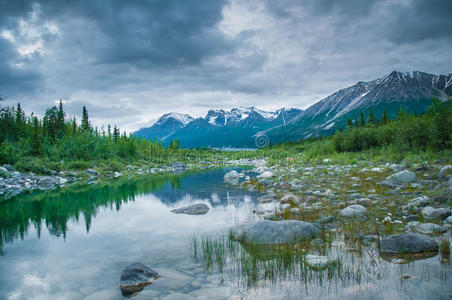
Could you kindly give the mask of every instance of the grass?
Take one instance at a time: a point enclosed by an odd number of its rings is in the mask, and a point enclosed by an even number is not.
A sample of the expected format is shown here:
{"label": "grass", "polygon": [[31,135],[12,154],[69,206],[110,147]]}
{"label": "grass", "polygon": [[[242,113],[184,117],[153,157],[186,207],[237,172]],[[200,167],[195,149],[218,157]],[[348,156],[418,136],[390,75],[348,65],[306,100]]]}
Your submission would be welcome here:
{"label": "grass", "polygon": [[450,248],[450,243],[448,239],[442,239],[440,242],[439,247],[441,255],[441,257],[445,260],[449,260],[450,254],[451,253]]}
{"label": "grass", "polygon": [[239,285],[247,288],[259,286],[261,284],[276,284],[283,281],[297,281],[307,284],[314,284],[321,287],[327,284],[349,284],[353,282],[361,282],[363,278],[362,264],[345,265],[344,261],[349,259],[328,248],[329,250],[323,249],[323,254],[337,256],[335,260],[323,267],[317,267],[309,264],[306,259],[309,249],[309,243],[289,245],[256,246],[239,243],[226,234],[213,236],[195,236],[192,240],[193,258],[204,266],[205,270],[209,272],[217,272],[237,281]]}

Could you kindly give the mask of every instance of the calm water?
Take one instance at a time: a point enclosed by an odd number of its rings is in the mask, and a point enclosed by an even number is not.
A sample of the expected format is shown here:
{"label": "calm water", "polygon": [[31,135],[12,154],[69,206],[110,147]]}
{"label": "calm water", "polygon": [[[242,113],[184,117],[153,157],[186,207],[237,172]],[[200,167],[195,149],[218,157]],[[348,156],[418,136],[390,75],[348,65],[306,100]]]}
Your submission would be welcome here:
{"label": "calm water", "polygon": [[[330,253],[343,257],[344,265],[348,268],[360,268],[350,273],[363,275],[358,278],[346,278],[346,273],[329,280],[320,281],[318,276],[311,281],[286,278],[278,282],[265,282],[251,289],[241,286],[227,274],[223,276],[204,270],[202,264],[193,260],[191,245],[192,238],[196,235],[224,233],[228,227],[255,219],[251,211],[262,208],[257,202],[258,193],[235,189],[223,183],[223,175],[230,169],[223,169],[188,174],[148,177],[106,185],[95,185],[27,196],[0,205],[0,299],[123,299],[119,288],[120,274],[125,265],[135,262],[142,262],[159,272],[162,277],[139,293],[134,299],[334,299],[447,299],[452,294],[451,265],[441,261],[440,255],[406,264],[394,264],[381,259],[374,250],[371,254],[365,250],[358,254],[338,236]],[[212,208],[205,216],[174,215],[170,209],[201,201]],[[402,279],[408,273],[410,279]]]}
{"label": "calm water", "polygon": [[[135,298],[146,299],[159,295],[166,295],[174,291],[189,292],[195,288],[215,286],[216,278],[200,277],[201,267],[192,263],[189,244],[194,234],[219,230],[247,219],[258,193],[238,191],[223,184],[223,175],[228,170],[214,170],[194,174],[150,177],[128,182],[124,181],[110,186],[92,186],[79,189],[70,189],[60,194],[52,193],[26,197],[0,205],[1,246],[0,267],[0,298],[15,299],[122,299],[119,284],[120,273],[127,264],[134,262],[142,262],[157,270],[162,276],[158,283],[148,287]],[[171,214],[170,209],[188,204],[194,202],[204,202],[212,208],[206,215],[198,216]]]}

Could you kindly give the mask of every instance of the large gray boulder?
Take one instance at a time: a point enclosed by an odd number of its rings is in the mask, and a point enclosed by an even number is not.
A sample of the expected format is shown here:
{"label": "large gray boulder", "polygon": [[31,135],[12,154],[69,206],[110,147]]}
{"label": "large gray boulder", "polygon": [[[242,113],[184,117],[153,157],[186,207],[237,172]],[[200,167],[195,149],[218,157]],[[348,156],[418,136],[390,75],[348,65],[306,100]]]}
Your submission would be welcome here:
{"label": "large gray boulder", "polygon": [[430,206],[426,206],[421,211],[423,216],[425,220],[439,219],[443,220],[452,215],[452,211],[448,208],[434,208]]}
{"label": "large gray boulder", "polygon": [[400,185],[412,183],[416,182],[417,180],[416,174],[407,170],[404,170],[397,173],[388,176],[384,182],[384,184],[389,185]]}
{"label": "large gray boulder", "polygon": [[205,214],[209,211],[209,207],[205,204],[201,203],[197,203],[197,204],[190,205],[188,206],[175,209],[174,209],[170,211],[174,213],[177,214],[199,215],[203,215]]}
{"label": "large gray boulder", "polygon": [[422,234],[438,234],[443,233],[447,231],[447,228],[437,224],[431,223],[419,223],[415,228],[416,231]]}
{"label": "large gray boulder", "polygon": [[384,238],[380,241],[380,252],[387,253],[401,254],[406,253],[419,253],[431,251],[438,251],[438,243],[434,239],[427,236],[421,234],[411,233],[407,233],[403,234],[391,235]]}
{"label": "large gray boulder", "polygon": [[120,286],[123,296],[130,297],[134,296],[148,285],[152,284],[156,280],[161,276],[158,273],[145,265],[141,263],[134,263],[129,265],[122,271],[120,279]]}
{"label": "large gray boulder", "polygon": [[233,238],[239,241],[247,243],[264,245],[266,244],[270,245],[275,244],[289,244],[309,240],[319,235],[319,229],[314,225],[308,222],[293,220],[273,221],[263,220],[253,223],[235,227],[231,229],[231,234]]}
{"label": "large gray boulder", "polygon": [[442,167],[439,172],[439,177],[446,177],[447,174],[452,174],[452,165],[449,165]]}
{"label": "large gray boulder", "polygon": [[340,211],[340,216],[347,217],[359,217],[364,215],[367,213],[367,209],[363,206],[358,204],[354,205],[352,205],[345,208]]}

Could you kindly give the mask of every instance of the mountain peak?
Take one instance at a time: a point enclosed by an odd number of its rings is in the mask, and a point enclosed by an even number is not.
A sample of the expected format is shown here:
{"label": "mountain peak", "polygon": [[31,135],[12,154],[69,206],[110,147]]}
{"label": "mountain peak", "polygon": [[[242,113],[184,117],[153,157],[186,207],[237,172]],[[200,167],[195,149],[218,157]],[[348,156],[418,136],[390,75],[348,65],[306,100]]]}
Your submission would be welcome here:
{"label": "mountain peak", "polygon": [[171,112],[161,116],[156,123],[157,124],[162,124],[167,121],[171,119],[173,119],[183,125],[185,125],[189,123],[194,120],[194,118],[187,114],[184,114],[175,112]]}

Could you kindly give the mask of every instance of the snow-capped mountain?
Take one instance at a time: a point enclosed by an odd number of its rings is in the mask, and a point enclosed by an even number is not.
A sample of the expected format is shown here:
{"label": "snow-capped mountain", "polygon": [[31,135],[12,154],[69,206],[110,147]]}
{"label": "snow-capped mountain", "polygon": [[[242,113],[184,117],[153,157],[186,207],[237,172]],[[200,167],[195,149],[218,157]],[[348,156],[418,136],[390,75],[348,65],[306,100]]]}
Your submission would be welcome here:
{"label": "snow-capped mountain", "polygon": [[195,119],[188,114],[184,114],[172,112],[161,116],[151,127],[142,128],[133,134],[147,139],[163,139],[168,136],[174,133],[178,130],[182,128]]}
{"label": "snow-capped mountain", "polygon": [[283,125],[301,112],[299,109],[282,109],[272,112],[261,110],[254,107],[240,107],[229,110],[210,110],[205,117],[201,118],[195,119],[188,115],[173,113],[164,115],[152,126],[147,128],[143,128],[134,133],[135,136],[140,136],[144,138],[155,138],[160,139],[167,145],[171,139],[179,139],[182,147],[220,147],[224,146],[241,147],[255,147],[253,136],[256,132],[280,125]]}
{"label": "snow-capped mountain", "polygon": [[390,118],[395,116],[400,107],[409,112],[424,112],[431,103],[431,98],[436,97],[442,100],[447,100],[452,94],[452,74],[446,75],[434,75],[422,72],[400,72],[394,71],[385,76],[369,82],[359,82],[354,85],[336,92],[316,103],[295,117],[284,125],[261,132],[269,136],[270,141],[278,142],[331,134],[337,130],[345,127],[348,118],[354,119],[360,115],[361,111],[367,116],[371,106],[376,120],[382,117],[385,110]]}

